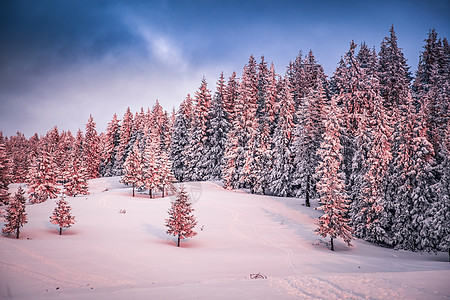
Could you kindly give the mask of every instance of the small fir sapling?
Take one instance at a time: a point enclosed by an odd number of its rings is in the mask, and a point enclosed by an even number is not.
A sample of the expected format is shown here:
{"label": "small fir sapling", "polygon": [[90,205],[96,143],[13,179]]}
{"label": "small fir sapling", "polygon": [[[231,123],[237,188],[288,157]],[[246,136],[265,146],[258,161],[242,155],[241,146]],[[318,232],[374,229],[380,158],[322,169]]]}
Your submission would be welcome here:
{"label": "small fir sapling", "polygon": [[20,229],[24,224],[28,222],[27,214],[25,212],[25,205],[26,199],[24,195],[25,193],[21,186],[19,188],[14,197],[10,200],[9,206],[6,210],[7,213],[6,218],[5,227],[1,230],[5,234],[10,234],[14,232],[16,233],[16,239],[19,239]]}
{"label": "small fir sapling", "polygon": [[57,203],[57,207],[55,207],[53,214],[50,218],[51,223],[59,226],[59,234],[62,235],[62,227],[67,228],[72,227],[70,226],[76,222],[75,217],[71,215],[71,208],[66,201],[62,195],[61,198],[55,203]]}
{"label": "small fir sapling", "polygon": [[191,213],[195,210],[191,207],[191,203],[188,195],[183,185],[182,184],[177,194],[177,198],[172,204],[172,206],[168,212],[170,217],[166,221],[166,226],[168,227],[167,234],[177,236],[177,247],[180,247],[180,240],[183,239],[195,236],[197,233],[193,229],[197,224],[196,217]]}

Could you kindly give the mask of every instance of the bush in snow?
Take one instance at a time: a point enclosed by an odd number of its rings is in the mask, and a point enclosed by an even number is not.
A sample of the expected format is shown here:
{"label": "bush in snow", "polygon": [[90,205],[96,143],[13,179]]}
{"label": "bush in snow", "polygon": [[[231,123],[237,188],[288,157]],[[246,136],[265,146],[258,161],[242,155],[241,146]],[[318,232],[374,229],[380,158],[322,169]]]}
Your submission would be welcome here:
{"label": "bush in snow", "polygon": [[71,208],[66,201],[62,195],[61,198],[55,203],[57,203],[57,207],[55,207],[53,214],[50,218],[50,222],[53,224],[57,225],[60,227],[59,232],[60,236],[62,233],[62,229],[63,227],[67,228],[71,227],[71,225],[75,223],[75,217],[71,215],[70,210],[71,212]]}
{"label": "bush in snow", "polygon": [[197,233],[193,229],[197,223],[196,219],[192,213],[195,210],[191,207],[191,203],[187,193],[183,185],[182,185],[177,193],[177,197],[171,208],[168,212],[170,217],[166,221],[166,225],[168,228],[167,233],[171,235],[177,236],[177,246],[180,247],[180,240],[183,239],[195,236]]}

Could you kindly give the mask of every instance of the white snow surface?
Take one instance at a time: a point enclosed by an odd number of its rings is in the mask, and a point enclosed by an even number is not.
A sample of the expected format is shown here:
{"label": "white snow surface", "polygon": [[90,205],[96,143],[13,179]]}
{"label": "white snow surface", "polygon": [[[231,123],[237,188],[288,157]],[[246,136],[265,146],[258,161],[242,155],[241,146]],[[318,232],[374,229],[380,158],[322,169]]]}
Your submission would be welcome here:
{"label": "white snow surface", "polygon": [[[218,182],[187,183],[186,188],[193,194],[198,236],[182,241],[180,249],[176,247],[176,238],[166,234],[165,221],[172,197],[149,199],[146,192],[139,192],[133,199],[130,188],[119,183],[119,177],[90,180],[90,195],[67,198],[77,222],[60,236],[57,227],[48,221],[56,204],[54,200],[26,206],[29,222],[22,228],[20,238],[0,236],[0,299],[299,299],[450,299],[450,264],[446,253],[422,254],[383,248],[359,240],[353,241],[353,247],[349,247],[339,239],[335,244],[335,253],[327,248],[328,239],[323,239],[313,234],[316,219],[322,212],[304,206],[301,199],[253,195],[244,190],[232,191],[224,190]],[[266,275],[267,279],[251,279],[250,273]],[[12,196],[19,184],[13,184],[9,186]],[[0,218],[0,226],[4,225],[4,218]]]}

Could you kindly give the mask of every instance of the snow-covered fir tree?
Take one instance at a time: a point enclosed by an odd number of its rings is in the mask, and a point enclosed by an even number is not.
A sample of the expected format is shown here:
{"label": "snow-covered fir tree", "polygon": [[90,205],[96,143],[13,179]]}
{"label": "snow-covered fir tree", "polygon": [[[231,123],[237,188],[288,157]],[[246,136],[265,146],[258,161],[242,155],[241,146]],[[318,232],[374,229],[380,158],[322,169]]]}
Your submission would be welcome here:
{"label": "snow-covered fir tree", "polygon": [[116,114],[114,114],[112,120],[108,124],[106,131],[105,137],[104,148],[102,152],[101,175],[104,176],[111,176],[120,175],[118,170],[114,169],[116,165],[116,160],[119,156],[117,155],[120,142],[120,126],[119,121]]}
{"label": "snow-covered fir tree", "polygon": [[139,147],[139,139],[135,143],[124,164],[124,174],[121,180],[121,182],[127,185],[131,185],[133,189],[132,195],[135,196],[135,188],[142,188],[144,185],[144,174],[143,167],[144,169],[143,159],[141,151]]}
{"label": "snow-covered fir tree", "polygon": [[13,233],[16,235],[16,239],[19,239],[20,231],[20,227],[21,227],[28,222],[27,215],[25,211],[25,207],[26,199],[24,195],[25,193],[20,185],[14,197],[9,201],[9,205],[6,210],[5,224],[1,231],[5,234],[9,234]]}
{"label": "snow-covered fir tree", "polygon": [[119,136],[120,140],[116,155],[115,163],[113,169],[116,170],[118,175],[122,175],[123,173],[124,163],[128,155],[128,145],[129,145],[132,133],[133,121],[133,115],[129,107],[128,107],[123,117],[119,132]]}
{"label": "snow-covered fir tree", "polygon": [[294,128],[295,126],[293,121],[295,112],[295,106],[290,89],[289,83],[286,77],[284,80],[284,88],[279,96],[280,113],[279,113],[277,126],[273,138],[274,142],[273,157],[273,163],[270,187],[274,194],[284,197],[288,197],[293,195],[292,178],[294,171],[294,154],[293,150],[294,132]]}
{"label": "snow-covered fir tree", "polygon": [[[249,62],[244,68],[242,80],[239,86],[238,97],[235,101],[234,106],[232,127],[229,133],[225,153],[225,158],[223,174],[224,183],[224,187],[232,189],[242,187],[247,187],[253,189],[250,170],[248,161],[251,159],[254,149],[257,124],[256,119],[257,100],[258,88],[257,64],[253,56],[250,56]],[[243,168],[247,161],[247,168]]]}
{"label": "snow-covered fir tree", "polygon": [[160,151],[157,157],[158,161],[158,165],[159,167],[157,171],[157,174],[159,178],[159,189],[160,189],[162,193],[162,197],[164,197],[167,193],[165,192],[169,190],[173,192],[175,191],[173,184],[175,181],[175,177],[173,176],[172,169],[172,165],[167,152],[163,150],[161,151]]}
{"label": "snow-covered fir tree", "polygon": [[393,25],[390,30],[390,35],[384,38],[379,51],[378,70],[378,75],[380,82],[380,94],[384,101],[384,105],[388,112],[392,117],[393,109],[401,105],[405,105],[405,101],[410,91],[410,82],[411,78],[410,76],[409,67],[403,54],[402,49],[398,47],[396,34]]}
{"label": "snow-covered fir tree", "polygon": [[187,154],[189,145],[189,134],[191,130],[192,126],[192,113],[193,107],[192,100],[188,94],[184,101],[180,105],[178,112],[177,111],[175,122],[173,126],[172,140],[171,144],[170,157],[173,163],[172,165],[173,173],[176,179],[181,182],[185,181],[186,178],[189,178],[189,174],[187,174],[188,162]]}
{"label": "snow-covered fir tree", "polygon": [[256,123],[250,140],[249,151],[245,152],[245,161],[241,175],[241,181],[249,186],[252,193],[257,192],[265,194],[268,189],[271,180],[272,154],[272,137],[275,125],[275,117],[277,102],[277,95],[275,73],[274,68],[272,63],[270,70],[267,67],[264,57],[262,57],[258,69],[257,101],[256,105],[255,119]]}
{"label": "snow-covered fir tree", "polygon": [[161,184],[161,180],[159,172],[160,167],[158,157],[157,157],[160,152],[160,145],[159,136],[154,128],[147,129],[146,143],[143,154],[144,167],[143,170],[144,174],[143,178],[144,184],[144,188],[149,189],[149,197],[152,198],[153,197],[153,193]]}
{"label": "snow-covered fir tree", "polygon": [[49,198],[53,199],[57,197],[58,192],[59,194],[59,189],[56,182],[57,176],[55,172],[56,167],[52,161],[51,156],[45,144],[41,144],[38,154],[35,158],[31,165],[27,180],[29,197],[31,203],[40,203],[45,201]]}
{"label": "snow-covered fir tree", "polygon": [[318,81],[315,88],[311,90],[309,94],[302,100],[301,105],[297,113],[297,118],[298,124],[294,130],[294,140],[293,149],[295,157],[294,160],[295,167],[293,175],[293,183],[295,195],[298,197],[305,196],[305,206],[310,207],[310,199],[315,196],[316,187],[315,189],[316,180],[315,171],[319,162],[319,158],[316,154],[321,142],[323,131],[324,110],[326,103],[326,94],[321,81]]}
{"label": "snow-covered fir tree", "polygon": [[55,225],[59,225],[59,235],[62,235],[62,229],[65,228],[69,228],[76,222],[75,218],[71,213],[71,208],[66,201],[62,195],[56,202],[57,206],[55,208],[52,216],[50,216],[50,222]]}
{"label": "snow-covered fir tree", "polygon": [[68,159],[67,168],[64,175],[65,179],[64,186],[64,194],[68,196],[86,195],[89,194],[88,180],[88,176],[87,171],[84,165],[82,158],[77,155],[75,150],[73,150],[70,155]]}
{"label": "snow-covered fir tree", "polygon": [[334,239],[339,237],[343,239],[350,247],[352,238],[352,231],[347,218],[348,208],[348,199],[346,194],[344,176],[341,170],[342,158],[342,146],[340,143],[340,129],[339,120],[343,117],[336,102],[336,97],[332,97],[331,102],[327,109],[326,118],[324,122],[325,127],[325,131],[323,135],[323,141],[317,152],[320,157],[320,162],[316,170],[319,178],[317,184],[317,188],[320,199],[319,201],[321,206],[317,208],[323,210],[324,214],[319,218],[316,233],[324,237],[330,236],[331,240],[331,250],[334,251]]}
{"label": "snow-covered fir tree", "polygon": [[92,115],[90,115],[88,122],[86,125],[86,130],[83,151],[83,156],[89,179],[91,179],[99,177],[100,155],[99,142],[99,138],[96,129],[96,124],[93,119]]}
{"label": "snow-covered fir tree", "polygon": [[17,132],[15,136],[11,136],[8,141],[5,145],[9,154],[10,158],[10,164],[9,173],[11,176],[11,182],[25,182],[28,172],[31,160],[30,155],[31,150],[30,147],[30,143],[21,132]]}
{"label": "snow-covered fir tree", "polygon": [[207,151],[211,148],[210,141],[210,136],[211,120],[210,116],[211,104],[211,96],[210,91],[207,87],[207,83],[205,78],[203,78],[195,97],[195,105],[193,119],[193,125],[191,128],[190,133],[189,144],[187,154],[188,165],[189,179],[193,181],[208,179],[209,175],[208,173],[207,175],[208,167]]}
{"label": "snow-covered fir tree", "polygon": [[369,75],[366,97],[370,98],[369,101],[372,107],[369,111],[365,111],[364,115],[367,119],[360,122],[365,124],[359,127],[364,129],[368,134],[360,133],[364,136],[361,140],[368,143],[361,146],[367,151],[366,155],[359,158],[365,166],[361,174],[362,178],[361,197],[353,200],[352,207],[352,217],[355,221],[354,223],[356,235],[374,243],[388,244],[389,242],[385,229],[388,225],[381,223],[381,217],[384,213],[383,211],[386,206],[386,188],[384,180],[388,173],[389,165],[392,159],[391,146],[391,138],[392,130],[391,121],[387,113],[382,100],[377,91],[378,82],[375,77]]}
{"label": "snow-covered fir tree", "polygon": [[7,155],[6,149],[2,132],[0,130],[0,203],[2,203],[6,204],[8,201],[9,196],[8,187],[10,183],[10,170],[9,172],[10,166],[9,159]]}
{"label": "snow-covered fir tree", "polygon": [[229,127],[227,112],[224,106],[224,101],[225,85],[223,73],[222,72],[217,83],[217,89],[214,95],[210,109],[209,118],[210,116],[210,127],[208,130],[207,128],[210,139],[209,143],[207,144],[206,155],[205,159],[207,160],[206,164],[206,173],[209,179],[217,179],[221,178],[224,153]]}
{"label": "snow-covered fir tree", "polygon": [[177,237],[177,246],[180,247],[180,240],[195,236],[197,234],[194,230],[194,228],[197,224],[196,218],[193,214],[194,209],[191,206],[192,204],[184,186],[182,184],[177,192],[176,200],[172,204],[170,210],[168,211],[169,219],[166,219],[166,227],[168,227],[167,233]]}

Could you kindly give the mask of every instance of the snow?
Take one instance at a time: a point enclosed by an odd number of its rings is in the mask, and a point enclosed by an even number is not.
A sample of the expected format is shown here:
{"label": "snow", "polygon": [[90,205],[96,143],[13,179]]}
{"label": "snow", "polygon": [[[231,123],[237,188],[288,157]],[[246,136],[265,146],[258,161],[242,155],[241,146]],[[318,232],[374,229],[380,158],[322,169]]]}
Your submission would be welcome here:
{"label": "snow", "polygon": [[[314,200],[311,208],[304,207],[301,199],[253,195],[241,190],[231,191],[223,189],[218,182],[186,183],[187,190],[195,192],[197,198],[193,205],[198,222],[196,229],[198,235],[191,239],[183,240],[180,248],[176,248],[176,237],[168,236],[164,224],[172,197],[149,199],[146,191],[140,192],[133,199],[130,187],[119,184],[119,177],[89,180],[90,195],[67,198],[77,222],[59,236],[58,227],[48,222],[56,203],[52,200],[25,207],[30,221],[21,230],[21,239],[0,237],[0,299],[243,299],[382,299],[441,299],[450,297],[450,267],[446,253],[432,254],[421,254],[378,247],[357,239],[350,248],[340,239],[335,241],[335,252],[331,252],[325,244],[329,241],[313,234],[316,220],[321,212],[313,209],[318,205]],[[264,274],[268,279],[250,279],[250,274]],[[18,188],[16,183],[9,186],[11,194]],[[4,225],[4,218],[0,218],[0,226]]]}

